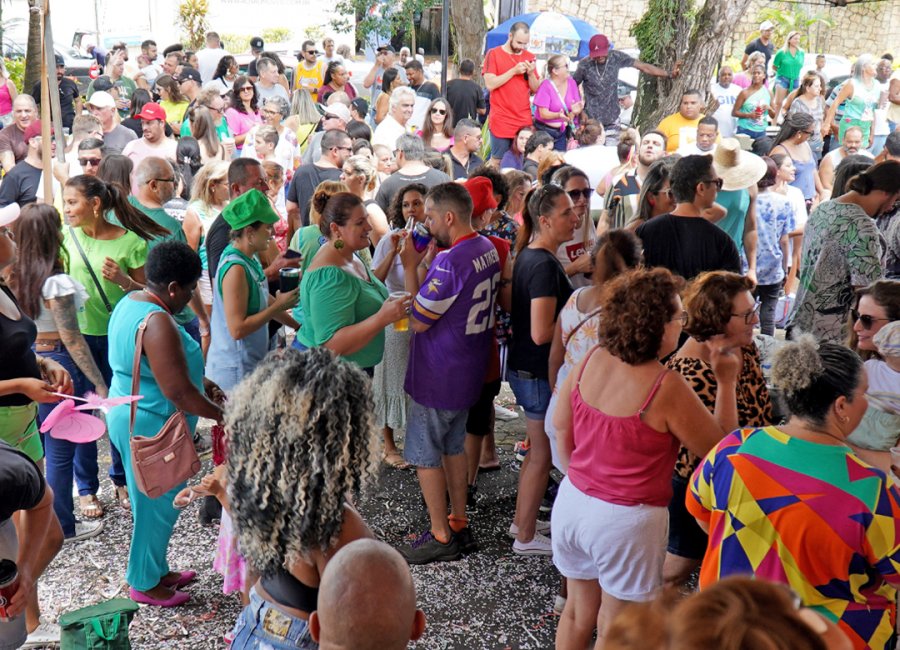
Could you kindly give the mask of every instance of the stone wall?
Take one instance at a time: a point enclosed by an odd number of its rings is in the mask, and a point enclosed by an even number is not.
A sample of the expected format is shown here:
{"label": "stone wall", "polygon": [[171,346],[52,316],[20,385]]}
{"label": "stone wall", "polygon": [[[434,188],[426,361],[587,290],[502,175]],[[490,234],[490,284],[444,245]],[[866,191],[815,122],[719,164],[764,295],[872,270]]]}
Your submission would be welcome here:
{"label": "stone wall", "polygon": [[[846,7],[823,7],[820,2],[810,3],[806,8],[810,14],[823,13],[835,22],[834,28],[812,26],[810,36],[810,50],[854,57],[860,53],[868,52],[877,56],[889,51],[900,59],[900,0],[884,0],[850,5]],[[528,11],[551,10],[578,17],[591,23],[610,38],[619,49],[636,47],[634,38],[629,35],[630,26],[640,18],[647,6],[647,0],[528,0]],[[756,35],[759,22],[757,15],[763,7],[774,6],[789,10],[794,5],[760,0],[752,0],[750,7],[737,27],[731,40],[726,45],[726,54],[740,55],[745,43]]]}

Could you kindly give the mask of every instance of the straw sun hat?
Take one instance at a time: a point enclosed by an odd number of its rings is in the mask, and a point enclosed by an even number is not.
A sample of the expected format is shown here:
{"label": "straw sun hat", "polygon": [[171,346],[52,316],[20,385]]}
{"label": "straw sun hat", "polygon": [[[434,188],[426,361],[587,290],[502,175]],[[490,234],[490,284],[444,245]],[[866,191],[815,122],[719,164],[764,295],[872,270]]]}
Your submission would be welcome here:
{"label": "straw sun hat", "polygon": [[766,173],[766,164],[761,157],[747,151],[743,151],[738,140],[734,138],[724,138],[716,147],[713,158],[713,165],[718,176],[723,179],[723,190],[732,191],[744,189],[756,184]]}

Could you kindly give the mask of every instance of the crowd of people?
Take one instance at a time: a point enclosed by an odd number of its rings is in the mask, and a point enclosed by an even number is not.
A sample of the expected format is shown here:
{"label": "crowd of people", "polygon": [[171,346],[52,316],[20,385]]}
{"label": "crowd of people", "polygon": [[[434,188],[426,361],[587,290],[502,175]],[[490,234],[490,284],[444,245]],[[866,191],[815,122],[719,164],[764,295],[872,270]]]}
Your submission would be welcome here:
{"label": "crowd of people", "polygon": [[[253,37],[254,60],[244,72],[212,31],[197,53],[145,41],[134,66],[124,45],[105,54],[103,72],[81,96],[60,85],[60,106],[70,138],[53,137],[66,152],[44,187],[42,126],[32,95],[11,96],[0,138],[0,352],[0,558],[16,561],[20,580],[0,629],[2,647],[51,642],[59,629],[41,620],[35,583],[62,545],[104,534],[97,445],[38,432],[60,398],[120,398],[107,415],[116,502],[131,511],[134,525],[125,576],[132,601],[171,608],[188,602],[197,569],[171,568],[166,554],[180,510],[199,499],[201,523],[219,523],[214,568],[246,607],[221,630],[232,648],[402,648],[426,630],[407,564],[453,561],[479,550],[478,473],[501,469],[493,436],[496,419],[519,417],[494,402],[507,381],[525,418],[525,438],[516,445],[518,489],[508,531],[513,554],[547,556],[563,579],[555,603],[558,648],[703,648],[894,648],[900,566],[900,500],[891,453],[900,438],[900,79],[889,57],[858,56],[851,77],[826,97],[827,80],[818,70],[800,76],[804,54],[795,31],[775,53],[770,22],[748,46],[739,73],[722,64],[709,88],[684,90],[677,111],[642,132],[622,122],[617,73],[626,66],[666,80],[681,73],[636,60],[596,34],[577,66],[562,54],[537,62],[525,23],[514,23],[504,44],[486,52],[481,88],[469,59],[442,90],[419,58],[382,44],[370,73],[356,86],[333,39],[303,42],[295,71]],[[401,553],[377,541],[355,504],[378,469],[416,472],[429,522]],[[198,453],[214,455],[212,473],[149,495],[136,475],[133,437],[164,430],[179,413]],[[210,437],[197,432],[198,417],[215,422]],[[698,570],[700,592],[682,599]]]}

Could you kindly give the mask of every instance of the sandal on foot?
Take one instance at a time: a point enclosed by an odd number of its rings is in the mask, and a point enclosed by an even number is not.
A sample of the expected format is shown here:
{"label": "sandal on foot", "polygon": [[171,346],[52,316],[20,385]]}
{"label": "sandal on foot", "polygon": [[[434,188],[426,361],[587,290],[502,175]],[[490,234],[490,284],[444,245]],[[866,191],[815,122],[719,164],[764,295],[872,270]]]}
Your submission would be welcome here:
{"label": "sandal on foot", "polygon": [[104,511],[100,502],[95,494],[91,494],[89,495],[79,496],[79,504],[81,517],[85,519],[97,519],[103,516]]}
{"label": "sandal on foot", "polygon": [[386,464],[394,469],[402,470],[410,468],[412,466],[405,461],[399,452],[393,452],[391,453],[386,453],[382,455],[382,461]]}
{"label": "sandal on foot", "polygon": [[122,508],[130,510],[131,504],[129,495],[126,486],[116,486],[115,488],[116,498],[119,504]]}
{"label": "sandal on foot", "polygon": [[497,471],[501,469],[501,466],[499,460],[494,460],[492,461],[488,461],[487,463],[479,464],[479,472],[483,473],[488,472]]}

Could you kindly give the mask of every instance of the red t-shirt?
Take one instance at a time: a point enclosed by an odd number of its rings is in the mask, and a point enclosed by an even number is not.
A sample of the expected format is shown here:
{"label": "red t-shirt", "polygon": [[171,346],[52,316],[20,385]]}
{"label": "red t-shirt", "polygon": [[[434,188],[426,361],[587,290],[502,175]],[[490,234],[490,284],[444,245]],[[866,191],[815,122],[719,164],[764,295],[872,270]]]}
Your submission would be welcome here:
{"label": "red t-shirt", "polygon": [[[520,128],[533,123],[530,101],[531,92],[526,76],[523,74],[514,76],[503,85],[491,91],[490,98],[491,107],[489,121],[491,134],[501,138],[514,138]],[[522,61],[535,62],[535,56],[527,51],[517,54],[508,53],[500,46],[489,50],[483,64],[483,73],[502,75]]]}

